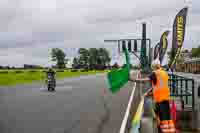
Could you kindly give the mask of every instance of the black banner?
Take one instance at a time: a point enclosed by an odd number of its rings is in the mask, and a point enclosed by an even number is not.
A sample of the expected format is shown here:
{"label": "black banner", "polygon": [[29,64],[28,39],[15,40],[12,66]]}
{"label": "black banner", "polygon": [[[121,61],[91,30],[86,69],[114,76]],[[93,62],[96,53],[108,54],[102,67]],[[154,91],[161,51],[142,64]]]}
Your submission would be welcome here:
{"label": "black banner", "polygon": [[183,44],[185,33],[186,18],[188,9],[187,7],[185,8],[184,8],[176,15],[173,26],[172,44],[171,59],[170,63],[170,67],[173,67],[176,62],[176,58],[177,59],[179,55]]}
{"label": "black banner", "polygon": [[157,58],[160,50],[160,43],[157,43],[155,47],[154,48],[154,60]]}
{"label": "black banner", "polygon": [[167,35],[168,37],[169,31],[165,31],[162,35],[160,39],[160,45],[159,58],[160,62],[162,63],[164,57],[167,50],[168,44]]}

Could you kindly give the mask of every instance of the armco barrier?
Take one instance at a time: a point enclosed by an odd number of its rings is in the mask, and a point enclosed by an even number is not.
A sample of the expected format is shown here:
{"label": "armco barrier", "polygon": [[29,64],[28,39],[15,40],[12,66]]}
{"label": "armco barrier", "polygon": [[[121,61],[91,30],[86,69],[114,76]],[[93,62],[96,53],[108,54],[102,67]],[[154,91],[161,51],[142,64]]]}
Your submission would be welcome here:
{"label": "armco barrier", "polygon": [[[139,87],[140,89],[140,84],[135,84],[137,83],[131,82],[133,83],[133,87],[129,101],[124,117],[124,119],[123,119],[119,133],[130,133],[128,132],[134,133],[134,129],[135,130],[139,131],[138,130],[140,127],[141,116],[143,111],[140,110],[143,110],[144,102],[144,97],[142,95],[142,90],[137,88]],[[137,77],[141,77],[140,73],[138,71]],[[135,133],[137,133],[136,131]]]}
{"label": "armco barrier", "polygon": [[[144,109],[146,109],[145,104],[145,98],[143,95],[144,88],[149,89],[149,84],[148,86],[138,83],[132,82],[133,84],[133,88],[129,101],[125,115],[119,133],[156,133],[157,129],[156,120],[152,113],[153,113],[152,107],[147,111],[151,113],[147,114],[151,116],[151,117],[146,118],[146,111],[144,114]],[[138,78],[141,78],[141,76],[139,72],[137,75]],[[145,129],[145,125],[146,126],[151,129],[149,130],[151,131]],[[149,124],[144,121],[144,118],[148,120]]]}
{"label": "armco barrier", "polygon": [[[119,133],[122,133],[129,132],[129,128],[131,128],[131,124],[129,122],[131,121],[132,111],[132,104],[133,102],[136,89],[136,83],[132,83],[134,84],[133,87],[129,100],[128,105],[126,109],[126,111],[121,125]],[[138,73],[137,76],[138,78]]]}
{"label": "armco barrier", "polygon": [[144,104],[144,96],[143,96],[137,109],[137,111],[132,121],[132,126],[130,132],[131,133],[139,133],[140,128],[141,124],[141,121],[143,112]]}

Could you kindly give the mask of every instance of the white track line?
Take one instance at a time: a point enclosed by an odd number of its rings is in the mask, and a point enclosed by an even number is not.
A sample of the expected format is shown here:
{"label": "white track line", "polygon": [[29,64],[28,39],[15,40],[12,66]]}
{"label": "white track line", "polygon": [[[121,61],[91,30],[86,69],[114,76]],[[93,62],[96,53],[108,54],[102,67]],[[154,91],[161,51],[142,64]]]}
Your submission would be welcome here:
{"label": "white track line", "polygon": [[[131,105],[133,98],[136,86],[136,83],[134,83],[133,89],[130,97],[128,105],[126,111],[124,118],[122,122],[121,127],[119,133],[125,133],[126,126],[130,112]],[[138,73],[137,76],[138,78]]]}

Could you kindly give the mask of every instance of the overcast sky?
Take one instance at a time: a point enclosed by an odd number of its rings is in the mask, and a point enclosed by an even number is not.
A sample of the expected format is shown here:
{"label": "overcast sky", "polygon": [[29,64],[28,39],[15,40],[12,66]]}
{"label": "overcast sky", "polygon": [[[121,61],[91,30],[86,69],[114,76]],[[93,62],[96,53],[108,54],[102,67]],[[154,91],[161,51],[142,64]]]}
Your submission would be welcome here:
{"label": "overcast sky", "polygon": [[[85,47],[103,47],[111,49],[111,55],[117,55],[112,53],[117,48],[115,44],[104,43],[103,40],[108,39],[124,38],[131,37],[129,38],[141,37],[141,22],[147,22],[147,37],[151,38],[153,47],[158,42],[162,33],[166,30],[172,30],[173,21],[176,14],[185,6],[189,6],[189,10],[184,47],[189,48],[196,47],[200,42],[200,7],[200,0],[0,0],[0,65],[9,65],[20,66],[25,63],[32,64],[37,64],[46,66],[51,64],[49,55],[50,49],[55,47],[62,48],[66,53],[68,57],[72,57],[76,55],[76,49],[74,52],[74,48]],[[171,34],[169,34],[169,43],[171,46]]]}

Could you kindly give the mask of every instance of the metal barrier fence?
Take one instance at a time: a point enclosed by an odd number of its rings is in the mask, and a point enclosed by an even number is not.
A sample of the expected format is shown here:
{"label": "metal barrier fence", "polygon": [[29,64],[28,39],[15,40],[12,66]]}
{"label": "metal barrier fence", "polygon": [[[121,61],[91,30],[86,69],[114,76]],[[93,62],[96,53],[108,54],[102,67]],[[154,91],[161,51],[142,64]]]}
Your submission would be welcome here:
{"label": "metal barrier fence", "polygon": [[129,133],[130,133],[131,129],[133,125],[133,123],[132,122],[135,115],[137,111],[142,98],[142,91],[140,89],[140,84],[136,84],[135,89],[135,91],[131,105],[130,114],[129,112],[128,122],[126,126],[126,132]]}
{"label": "metal barrier fence", "polygon": [[184,105],[187,105],[187,107],[192,107],[192,110],[194,110],[195,106],[195,100],[194,87],[195,89],[194,79],[189,78],[174,74],[169,74],[170,79],[169,80],[169,84],[171,95],[171,96],[176,97],[180,97],[182,102],[183,102],[183,108],[182,106],[183,110],[186,106]]}

